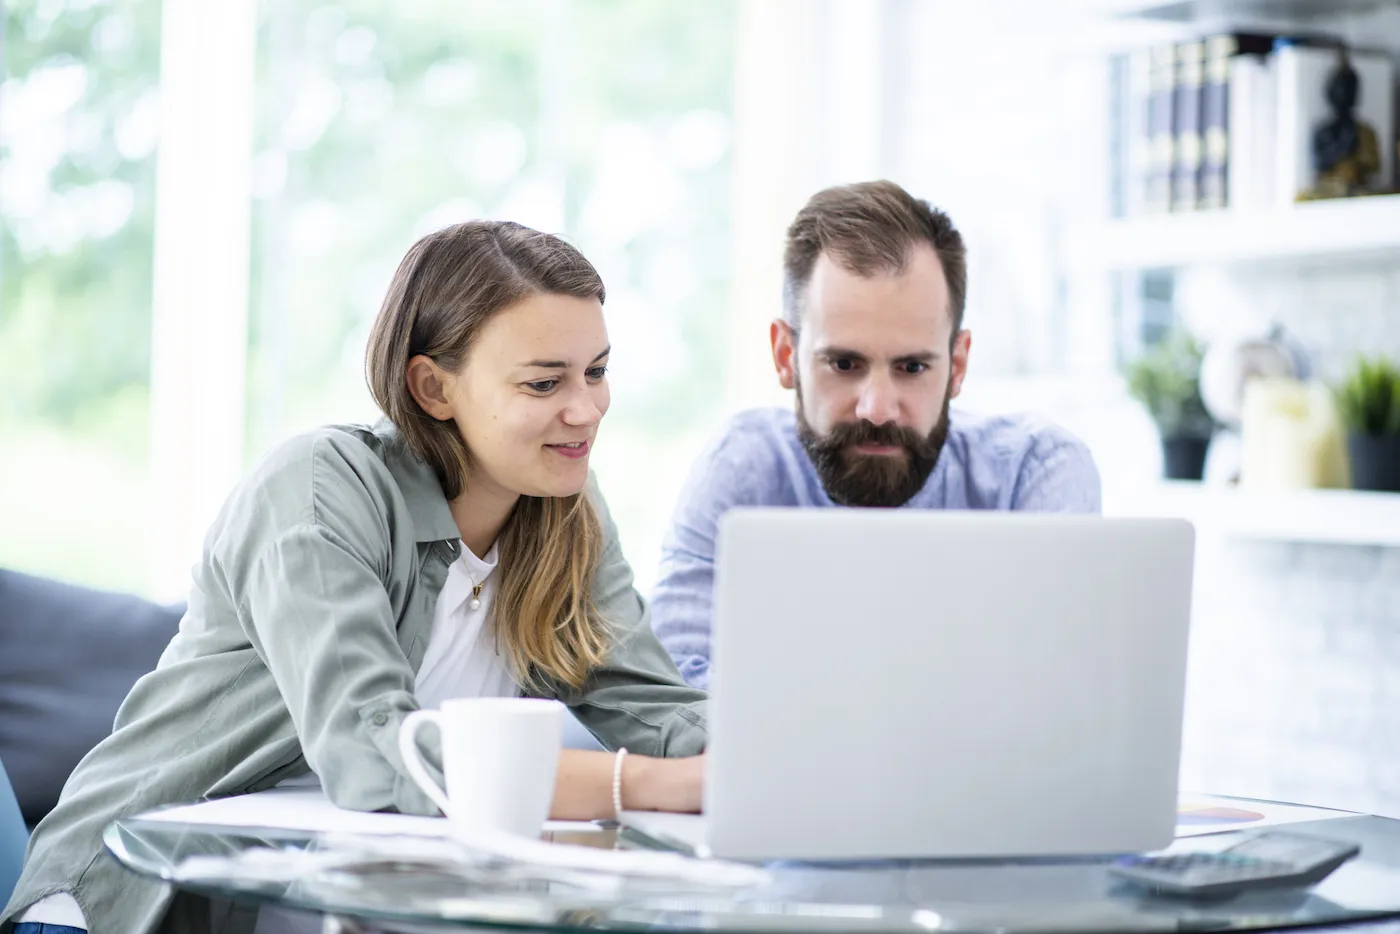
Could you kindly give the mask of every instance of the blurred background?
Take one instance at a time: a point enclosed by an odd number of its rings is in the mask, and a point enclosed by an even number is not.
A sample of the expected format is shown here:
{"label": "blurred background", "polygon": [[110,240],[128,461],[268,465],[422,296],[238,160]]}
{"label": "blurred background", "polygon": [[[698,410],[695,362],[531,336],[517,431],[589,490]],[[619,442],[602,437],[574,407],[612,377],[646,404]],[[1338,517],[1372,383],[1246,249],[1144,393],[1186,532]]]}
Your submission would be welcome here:
{"label": "blurred background", "polygon": [[[787,400],[768,362],[767,323],[778,313],[783,229],[806,198],[825,185],[888,177],[949,212],[969,240],[972,365],[961,405],[980,411],[1036,410],[1079,433],[1096,454],[1111,515],[1185,515],[1201,535],[1185,777],[1199,788],[1358,807],[1400,806],[1400,677],[1400,495],[1400,344],[1400,198],[1396,190],[1395,62],[1400,53],[1400,6],[1390,0],[705,0],[488,0],[375,2],[308,0],[11,0],[4,4],[0,153],[0,566],[165,600],[182,598],[203,530],[248,462],[287,435],[322,423],[374,419],[361,368],[366,333],[396,262],[419,234],[470,217],[506,218],[569,236],[598,266],[609,288],[613,405],[593,459],[644,593],[655,578],[660,538],[691,461],[733,411]],[[1328,103],[1327,88],[1349,67],[1361,91],[1346,107]]]}

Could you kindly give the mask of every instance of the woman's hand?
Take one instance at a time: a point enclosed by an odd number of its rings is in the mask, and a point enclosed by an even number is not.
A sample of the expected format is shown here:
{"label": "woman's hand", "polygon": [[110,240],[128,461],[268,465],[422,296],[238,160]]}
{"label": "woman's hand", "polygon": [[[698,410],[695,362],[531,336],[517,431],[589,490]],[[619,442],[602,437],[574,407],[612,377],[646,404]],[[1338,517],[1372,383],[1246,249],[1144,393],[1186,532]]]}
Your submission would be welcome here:
{"label": "woman's hand", "polygon": [[667,759],[628,755],[624,760],[621,791],[624,809],[698,813],[702,807],[705,758],[704,754],[687,758]]}
{"label": "woman's hand", "polygon": [[[630,754],[623,758],[621,793],[623,808],[627,810],[652,810],[691,813],[700,812],[702,802],[705,756],[669,759]],[[550,816],[555,819],[572,820],[608,819],[615,817],[612,795],[612,786],[616,755],[608,753],[578,750],[562,750]]]}

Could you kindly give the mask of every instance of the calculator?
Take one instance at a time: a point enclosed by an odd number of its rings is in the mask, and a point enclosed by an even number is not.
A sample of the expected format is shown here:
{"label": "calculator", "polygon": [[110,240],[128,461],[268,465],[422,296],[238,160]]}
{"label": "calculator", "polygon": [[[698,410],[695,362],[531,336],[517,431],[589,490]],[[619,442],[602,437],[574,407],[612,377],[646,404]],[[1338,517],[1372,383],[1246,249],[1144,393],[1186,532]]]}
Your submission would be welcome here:
{"label": "calculator", "polygon": [[1222,851],[1124,857],[1109,866],[1109,875],[1157,893],[1193,897],[1224,897],[1255,889],[1314,885],[1361,851],[1357,844],[1286,832],[1270,831],[1256,834]]}

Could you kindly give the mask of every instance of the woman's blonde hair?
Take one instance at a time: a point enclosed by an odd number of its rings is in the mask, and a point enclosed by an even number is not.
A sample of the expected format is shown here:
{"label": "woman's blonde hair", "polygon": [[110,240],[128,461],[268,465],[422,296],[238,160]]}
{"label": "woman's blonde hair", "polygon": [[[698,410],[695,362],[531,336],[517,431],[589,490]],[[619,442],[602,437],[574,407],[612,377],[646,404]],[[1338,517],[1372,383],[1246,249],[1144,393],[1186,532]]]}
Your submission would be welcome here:
{"label": "woman's blonde hair", "polygon": [[[398,267],[372,329],[366,355],[367,380],[375,401],[398,429],[409,450],[435,470],[448,501],[457,497],[469,482],[473,458],[454,421],[438,421],[421,408],[408,390],[407,367],[413,356],[425,355],[450,372],[460,372],[478,332],[491,317],[532,294],[556,294],[605,300],[605,288],[596,270],[578,250],[558,237],[505,221],[470,221],[432,233],[414,244]],[[592,601],[591,584],[602,546],[599,517],[586,494],[563,497],[521,496],[497,540],[502,577],[492,606],[496,638],[507,653],[515,675],[527,689],[541,689],[550,681],[580,689],[590,670],[602,663],[607,646],[606,629]]]}

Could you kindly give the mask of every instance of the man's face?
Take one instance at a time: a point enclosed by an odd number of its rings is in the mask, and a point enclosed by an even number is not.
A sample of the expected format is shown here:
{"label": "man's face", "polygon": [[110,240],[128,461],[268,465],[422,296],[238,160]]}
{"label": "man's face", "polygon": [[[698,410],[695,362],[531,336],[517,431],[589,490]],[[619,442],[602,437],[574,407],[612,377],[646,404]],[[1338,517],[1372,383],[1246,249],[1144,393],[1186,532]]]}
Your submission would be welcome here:
{"label": "man's face", "polygon": [[798,333],[779,320],[771,328],[774,361],[782,386],[796,390],[799,435],[832,500],[849,506],[900,506],[921,489],[935,465],[947,434],[949,402],[960,392],[971,344],[967,330],[953,335],[949,294],[942,267],[931,245],[913,247],[902,273],[878,272],[869,278],[850,271],[824,253],[817,261],[804,295]]}

